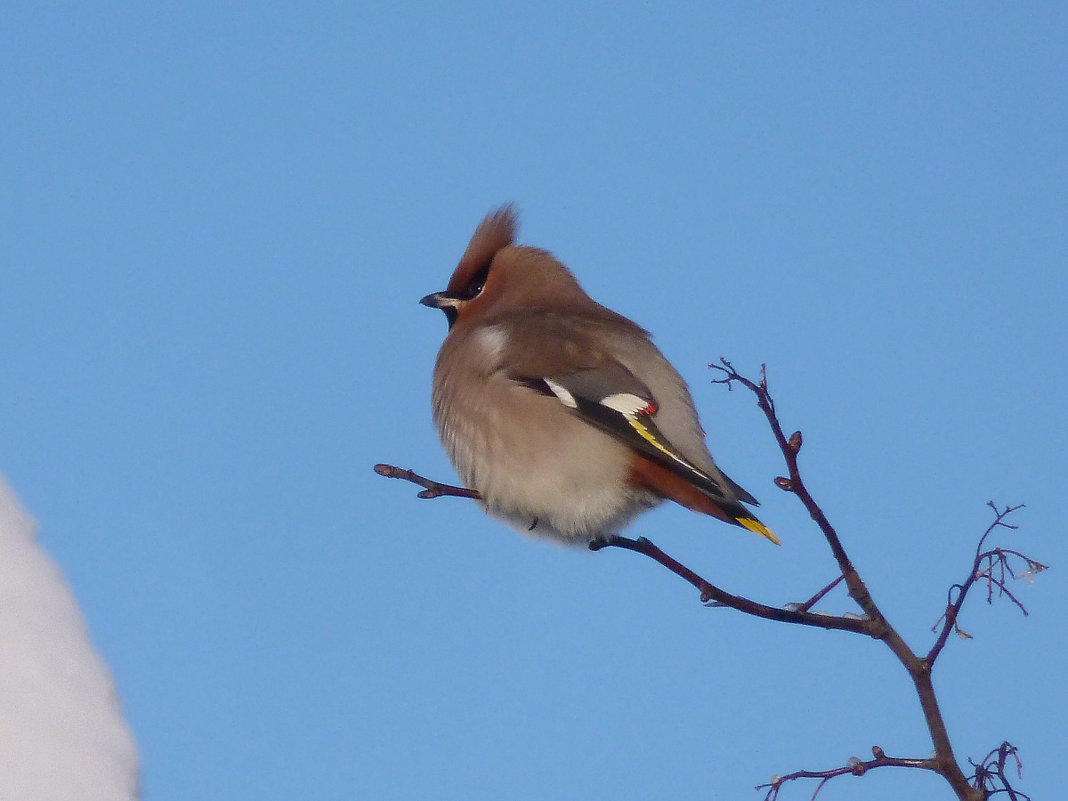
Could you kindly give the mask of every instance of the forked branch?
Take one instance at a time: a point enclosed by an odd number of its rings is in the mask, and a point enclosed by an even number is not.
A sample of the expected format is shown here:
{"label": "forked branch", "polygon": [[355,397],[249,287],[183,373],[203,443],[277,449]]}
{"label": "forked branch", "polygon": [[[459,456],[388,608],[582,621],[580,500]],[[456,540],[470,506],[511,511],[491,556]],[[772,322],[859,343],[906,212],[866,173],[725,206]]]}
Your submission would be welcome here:
{"label": "forked branch", "polygon": [[[1023,505],[1009,506],[999,509],[991,500],[988,504],[996,516],[979,540],[971,570],[967,578],[961,583],[952,585],[949,591],[946,611],[931,629],[939,633],[927,656],[927,661],[932,665],[943,649],[951,632],[955,632],[966,640],[971,636],[958,626],[958,617],[969,590],[978,582],[985,582],[987,586],[987,602],[992,604],[996,590],[999,597],[1007,597],[1027,616],[1027,610],[1005,583],[1009,577],[1030,581],[1048,567],[1014,550],[999,548],[983,551],[986,540],[995,529],[1002,528],[1014,531],[1019,527],[1005,522],[1007,517],[1023,507]],[[1026,568],[1017,573],[1012,569],[1017,565]]]}
{"label": "forked branch", "polygon": [[[1048,567],[1014,550],[997,547],[984,550],[989,535],[997,528],[1016,529],[1005,520],[1020,506],[1000,508],[990,503],[996,517],[978,542],[972,568],[965,580],[950,587],[946,610],[932,630],[938,633],[928,653],[918,657],[884,616],[849,558],[834,527],[805,485],[797,459],[804,440],[799,430],[787,437],[779,420],[763,366],[757,382],[738,373],[727,359],[719,364],[709,366],[723,374],[715,383],[742,385],[756,396],[786,463],[788,475],[775,478],[776,485],[797,497],[822,532],[841,574],[804,603],[775,607],[724,591],[671,557],[646,538],[630,539],[616,535],[591,543],[592,550],[616,547],[640,553],[684,579],[700,592],[701,601],[711,606],[725,606],[753,616],[786,623],[855,632],[884,642],[906,669],[913,683],[935,751],[929,758],[887,757],[880,747],[874,747],[872,760],[850,759],[846,765],[826,771],[797,771],[777,777],[757,789],[767,789],[766,801],[776,801],[783,786],[798,779],[820,779],[813,799],[827,782],[840,775],[860,775],[874,768],[895,767],[929,770],[944,777],[960,801],[984,801],[994,794],[1006,793],[1012,801],[1031,801],[1027,796],[1013,788],[1005,771],[1010,757],[1021,768],[1016,748],[1006,742],[974,764],[973,776],[966,777],[953,752],[930,675],[935,662],[952,632],[967,636],[958,626],[959,613],[970,590],[978,583],[986,583],[988,603],[997,595],[1006,597],[1027,613],[1008,585],[1009,578],[1032,579]],[[436,482],[408,470],[379,463],[374,468],[379,475],[409,481],[423,488],[418,498],[457,497],[480,500],[477,490]],[[814,604],[843,580],[862,614],[825,615],[810,611]]]}
{"label": "forked branch", "polygon": [[853,756],[842,766],[832,769],[821,771],[801,770],[779,776],[775,776],[766,784],[758,785],[756,789],[767,789],[764,801],[776,801],[783,786],[798,779],[820,779],[819,783],[811,798],[816,799],[825,784],[833,778],[844,775],[862,776],[870,770],[883,767],[901,767],[927,770],[937,772],[939,767],[933,759],[894,758],[886,756],[882,748],[875,745],[872,749],[873,759],[865,761]]}

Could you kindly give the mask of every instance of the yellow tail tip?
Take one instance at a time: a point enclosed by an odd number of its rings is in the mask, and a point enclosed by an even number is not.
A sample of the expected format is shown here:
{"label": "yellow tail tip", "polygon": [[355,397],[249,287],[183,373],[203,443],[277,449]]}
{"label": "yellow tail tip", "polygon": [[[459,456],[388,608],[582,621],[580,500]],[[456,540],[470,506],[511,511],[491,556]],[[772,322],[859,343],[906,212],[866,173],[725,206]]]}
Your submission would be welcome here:
{"label": "yellow tail tip", "polygon": [[736,521],[746,529],[762,536],[768,539],[776,545],[781,545],[781,542],[777,536],[761,522],[753,518],[740,518]]}

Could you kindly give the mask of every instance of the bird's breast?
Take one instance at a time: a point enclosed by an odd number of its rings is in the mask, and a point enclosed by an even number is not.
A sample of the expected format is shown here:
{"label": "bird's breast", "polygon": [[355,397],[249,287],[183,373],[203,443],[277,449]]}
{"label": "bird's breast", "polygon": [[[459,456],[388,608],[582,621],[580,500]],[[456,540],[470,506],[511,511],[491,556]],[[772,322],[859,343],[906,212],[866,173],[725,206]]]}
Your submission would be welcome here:
{"label": "bird's breast", "polygon": [[600,535],[614,533],[639,512],[655,503],[654,495],[631,488],[627,483],[630,449],[573,415],[555,399],[538,393],[498,372],[469,381],[465,387],[449,387],[447,381],[436,381],[435,416],[444,447],[464,483],[482,493],[487,510],[525,530],[538,521],[533,531],[570,540],[588,540]]}

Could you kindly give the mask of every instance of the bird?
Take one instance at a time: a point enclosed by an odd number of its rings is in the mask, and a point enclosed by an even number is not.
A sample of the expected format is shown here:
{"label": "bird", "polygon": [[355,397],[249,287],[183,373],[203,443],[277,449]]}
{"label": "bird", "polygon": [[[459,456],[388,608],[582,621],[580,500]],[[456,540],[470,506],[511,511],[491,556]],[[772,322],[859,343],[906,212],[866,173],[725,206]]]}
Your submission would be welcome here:
{"label": "bird", "polygon": [[626,317],[596,302],[584,291],[571,271],[547,250],[515,243],[518,215],[513,204],[491,211],[477,227],[445,290],[426,295],[419,303],[445,313],[449,328],[434,364],[431,411],[443,447],[464,484],[479,493],[484,510],[519,530],[567,544],[606,542],[645,511],[666,500],[753,532],[779,545],[781,540],[746,507],[758,501],[718,468],[707,446],[690,391],[680,374],[653,344],[650,333]]}

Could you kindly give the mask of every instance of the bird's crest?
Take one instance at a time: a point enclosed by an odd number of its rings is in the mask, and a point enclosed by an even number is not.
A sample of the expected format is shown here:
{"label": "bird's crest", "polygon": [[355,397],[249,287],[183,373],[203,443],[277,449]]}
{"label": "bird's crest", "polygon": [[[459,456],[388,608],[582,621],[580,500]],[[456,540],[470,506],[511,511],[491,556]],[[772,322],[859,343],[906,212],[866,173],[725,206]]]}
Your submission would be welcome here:
{"label": "bird's crest", "polygon": [[498,251],[514,243],[518,220],[517,212],[513,204],[507,204],[495,210],[485,217],[474,233],[450,281],[449,290],[454,292],[467,285],[471,277],[480,270],[487,268]]}

